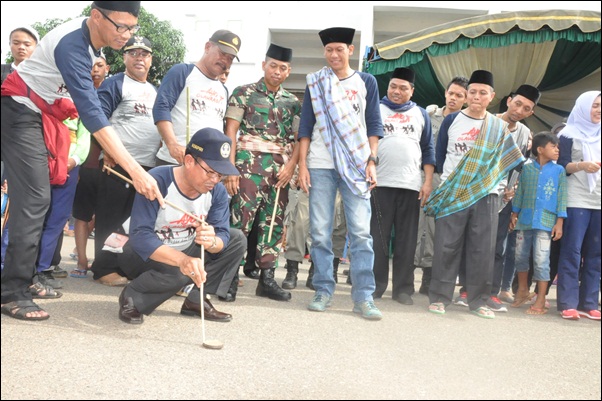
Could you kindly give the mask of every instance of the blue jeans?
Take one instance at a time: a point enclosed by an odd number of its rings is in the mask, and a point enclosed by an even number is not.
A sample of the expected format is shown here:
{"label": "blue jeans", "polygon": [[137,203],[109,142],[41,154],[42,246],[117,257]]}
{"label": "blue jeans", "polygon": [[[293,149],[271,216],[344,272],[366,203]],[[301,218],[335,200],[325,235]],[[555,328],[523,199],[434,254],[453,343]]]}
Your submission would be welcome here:
{"label": "blue jeans", "polygon": [[[577,309],[587,311],[598,309],[598,294],[600,287],[601,263],[601,211],[598,210],[568,207],[567,212],[568,216],[564,223],[558,268],[558,283],[557,290],[559,311],[567,309]],[[582,260],[584,266],[580,269]]]}
{"label": "blue jeans", "polygon": [[533,251],[534,272],[533,277],[534,281],[550,281],[550,260],[551,232],[547,231],[534,229],[530,230],[518,231],[516,238],[516,253],[515,266],[517,272],[529,272],[529,259],[532,248]]}
{"label": "blue jeans", "polygon": [[337,188],[342,196],[348,231],[350,259],[350,270],[351,280],[353,284],[351,294],[354,302],[373,301],[372,295],[375,289],[375,283],[373,271],[374,257],[370,226],[371,214],[370,199],[362,198],[353,194],[347,185],[341,178],[335,169],[309,169],[311,184],[309,203],[310,213],[310,232],[312,240],[311,255],[314,266],[313,284],[317,294],[324,294],[332,297],[335,289],[335,282],[333,276],[333,265],[332,234],[334,225],[335,203]]}

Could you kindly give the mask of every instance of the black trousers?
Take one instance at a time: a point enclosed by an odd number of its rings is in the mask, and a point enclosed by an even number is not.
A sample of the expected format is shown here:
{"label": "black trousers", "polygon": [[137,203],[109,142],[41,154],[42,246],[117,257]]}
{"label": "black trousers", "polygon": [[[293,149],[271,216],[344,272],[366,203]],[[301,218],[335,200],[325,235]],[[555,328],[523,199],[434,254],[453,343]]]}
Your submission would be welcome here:
{"label": "black trousers", "polygon": [[414,294],[414,256],[416,248],[420,207],[420,202],[417,191],[399,188],[378,187],[371,193],[371,234],[373,239],[374,259],[374,272],[376,288],[373,294],[374,298],[381,298],[387,288],[389,279],[389,247],[390,246],[393,229],[395,233],[392,270],[392,297],[395,298],[402,293],[410,295]]}
{"label": "black trousers", "polygon": [[1,303],[33,299],[28,289],[32,282],[45,216],[50,204],[50,186],[48,164],[48,154],[43,137],[41,115],[33,111],[26,106],[16,102],[11,97],[3,96],[1,100],[1,153],[5,166],[5,175],[10,187],[10,217],[7,223],[10,235],[5,258],[5,265],[1,279]]}
{"label": "black trousers", "polygon": [[[127,277],[132,280],[126,288],[125,296],[132,297],[136,308],[142,313],[148,315],[164,302],[173,296],[184,286],[192,283],[191,278],[182,274],[178,267],[156,262],[151,260],[145,261],[127,243],[124,247],[124,253],[119,255],[119,262]],[[238,271],[239,265],[246,249],[246,239],[240,230],[230,228],[230,240],[226,248],[218,254],[205,253],[205,270],[207,274],[207,280],[204,286],[205,293],[225,297],[234,276]],[[194,243],[183,252],[190,256],[200,257],[201,247]],[[195,286],[188,296],[192,302],[199,303],[200,297],[200,290]]]}
{"label": "black trousers", "polygon": [[[117,259],[117,254],[107,251],[102,250],[105,241],[111,233],[116,232],[123,233],[122,224],[131,216],[131,212],[136,193],[135,188],[113,174],[100,173],[99,183],[96,207],[95,232],[95,259],[92,265],[92,270],[95,280],[100,278],[108,274],[116,272],[121,275],[124,275]],[[114,170],[129,178],[129,175],[119,166],[115,166]],[[147,171],[150,169],[143,167]]]}

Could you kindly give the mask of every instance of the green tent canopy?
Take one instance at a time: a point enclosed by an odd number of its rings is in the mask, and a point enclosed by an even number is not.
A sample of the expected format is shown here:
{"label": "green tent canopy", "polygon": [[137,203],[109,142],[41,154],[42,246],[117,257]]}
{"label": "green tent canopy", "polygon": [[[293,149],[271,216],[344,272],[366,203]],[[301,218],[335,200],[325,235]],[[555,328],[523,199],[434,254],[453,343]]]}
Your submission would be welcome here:
{"label": "green tent canopy", "polygon": [[535,85],[543,94],[534,115],[526,120],[526,124],[535,132],[548,129],[569,114],[578,96],[588,90],[601,90],[601,13],[592,11],[548,10],[537,11],[509,12],[468,18],[440,25],[378,43],[368,50],[364,63],[364,70],[377,78],[381,95],[385,95],[389,79],[394,69],[400,67],[411,68],[416,73],[415,90],[412,100],[424,107],[431,104],[445,105],[444,88],[452,78],[459,75],[469,77],[473,70],[484,69],[493,72],[496,96],[490,107],[492,113],[505,109],[505,99],[522,84]]}

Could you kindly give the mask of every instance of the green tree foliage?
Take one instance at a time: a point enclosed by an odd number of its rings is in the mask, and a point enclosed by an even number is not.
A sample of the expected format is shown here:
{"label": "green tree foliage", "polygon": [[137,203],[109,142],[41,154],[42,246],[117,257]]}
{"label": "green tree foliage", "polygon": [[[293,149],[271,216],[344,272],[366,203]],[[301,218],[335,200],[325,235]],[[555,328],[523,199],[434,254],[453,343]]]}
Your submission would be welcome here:
{"label": "green tree foliage", "polygon": [[[182,62],[184,58],[186,50],[184,43],[183,34],[180,30],[173,28],[170,22],[166,21],[160,21],[158,18],[141,7],[138,19],[138,23],[141,28],[136,35],[145,37],[151,41],[153,50],[153,61],[148,76],[148,81],[158,86],[166,73],[173,65]],[[107,61],[111,66],[111,74],[124,71],[125,67],[123,61],[122,51],[116,51],[107,47],[102,50],[106,54]],[[82,15],[89,16],[92,8],[89,6],[84,9]]]}
{"label": "green tree foliage", "polygon": [[[173,28],[170,22],[166,21],[161,21],[156,17],[141,7],[138,20],[138,24],[142,27],[136,35],[143,36],[151,41],[153,50],[153,60],[148,77],[148,81],[158,86],[166,73],[173,65],[182,62],[184,58],[186,50],[183,38],[183,34],[180,30]],[[102,49],[111,67],[111,75],[125,70],[122,52],[106,47]],[[50,19],[43,23],[37,22],[31,25],[37,30],[41,38],[56,27],[70,20],[68,19]],[[89,6],[82,11],[82,16],[89,16],[92,8]],[[10,64],[13,60],[9,50],[6,60]]]}
{"label": "green tree foliage", "polygon": [[[31,24],[31,27],[35,29],[38,33],[40,39],[53,29],[58,26],[70,20],[65,18],[65,20],[56,18],[54,19],[50,19],[43,23],[38,22]],[[11,64],[14,60],[10,51],[9,50],[5,58],[5,63]]]}

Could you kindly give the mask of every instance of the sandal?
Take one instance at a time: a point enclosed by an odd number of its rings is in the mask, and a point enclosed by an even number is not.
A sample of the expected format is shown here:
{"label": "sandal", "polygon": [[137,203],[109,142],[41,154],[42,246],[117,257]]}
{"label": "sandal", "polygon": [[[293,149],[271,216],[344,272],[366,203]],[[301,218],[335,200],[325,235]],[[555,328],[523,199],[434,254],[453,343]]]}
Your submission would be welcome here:
{"label": "sandal", "polygon": [[32,294],[32,298],[37,299],[54,299],[62,297],[63,294],[61,292],[57,291],[51,286],[46,286],[39,282],[38,282],[29,287],[30,294]]}
{"label": "sandal", "polygon": [[479,307],[479,308],[469,311],[473,314],[479,317],[487,319],[492,319],[496,318],[494,313],[490,308],[486,307]]}
{"label": "sandal", "polygon": [[50,317],[49,315],[43,316],[32,316],[28,317],[26,313],[41,312],[46,312],[42,309],[31,300],[22,300],[20,301],[14,301],[1,306],[1,311],[2,313],[16,319],[23,320],[29,320],[33,321],[46,320]]}
{"label": "sandal", "polygon": [[87,272],[91,269],[79,269],[79,268],[71,271],[69,275],[70,277],[79,278],[86,278],[87,276]]}
{"label": "sandal", "polygon": [[530,300],[531,296],[530,292],[525,295],[522,295],[522,296],[517,293],[514,301],[511,305],[511,307],[513,307],[517,308],[521,306]]}
{"label": "sandal", "polygon": [[531,307],[527,309],[525,313],[529,315],[542,315],[547,313],[548,312],[548,308],[536,308],[532,306]]}
{"label": "sandal", "polygon": [[435,302],[437,303],[431,303],[428,308],[429,312],[440,315],[445,314],[445,306],[444,304],[440,302]]}

